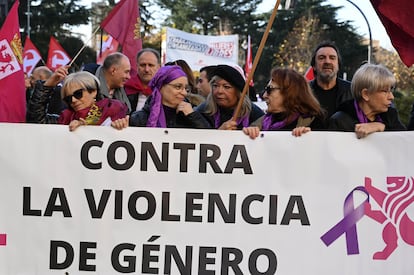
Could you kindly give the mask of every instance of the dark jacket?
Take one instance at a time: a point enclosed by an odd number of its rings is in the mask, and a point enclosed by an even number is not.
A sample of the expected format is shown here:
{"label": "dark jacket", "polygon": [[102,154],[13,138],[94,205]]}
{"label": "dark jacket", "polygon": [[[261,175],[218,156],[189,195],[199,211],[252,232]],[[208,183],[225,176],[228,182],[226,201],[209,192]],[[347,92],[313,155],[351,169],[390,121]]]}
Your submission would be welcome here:
{"label": "dark jacket", "polygon": [[36,81],[33,93],[28,103],[26,116],[27,122],[31,123],[52,124],[57,123],[60,114],[64,109],[65,105],[61,99],[60,94],[60,87],[43,87],[43,81],[39,80],[40,81]]}
{"label": "dark jacket", "polygon": [[409,122],[407,128],[407,130],[414,130],[414,104],[413,104],[410,116]]}
{"label": "dark jacket", "polygon": [[[249,115],[249,125],[264,115],[264,113],[256,104],[252,103],[251,111]],[[205,112],[206,106],[206,102],[204,102],[195,109],[202,114],[207,120],[212,128],[216,128],[215,123],[214,116],[206,114]],[[220,114],[220,125],[229,120],[233,118],[234,109],[228,109],[220,108],[219,106]],[[242,130],[243,126],[244,125],[239,124],[237,128]]]}
{"label": "dark jacket", "polygon": [[[318,100],[321,104],[322,108],[323,108],[327,111],[326,118],[328,118],[337,111],[339,106],[344,102],[348,100],[353,99],[353,96],[351,90],[351,82],[339,78],[336,79],[336,84],[333,88],[329,90],[325,90],[320,87],[317,83],[316,78],[309,83],[312,89],[314,94]],[[336,93],[335,105],[326,106],[323,96],[327,93]]]}
{"label": "dark jacket", "polygon": [[[212,128],[207,121],[199,112],[195,111],[187,116],[185,116],[182,112],[176,113],[176,109],[171,108],[163,105],[164,112],[166,117],[167,128],[190,128],[207,129]],[[132,112],[130,116],[129,123],[130,126],[146,127],[147,121],[150,114],[150,104],[152,96],[149,96],[145,103],[144,107],[141,110]]]}
{"label": "dark jacket", "polygon": [[[329,130],[334,130],[351,132],[355,132],[355,125],[360,123],[354,106],[354,100],[349,100],[340,105],[338,112],[331,116],[329,120]],[[382,120],[385,125],[385,131],[401,131],[406,130],[404,124],[400,121],[398,113],[396,109],[392,107],[389,107],[387,112],[379,114]]]}
{"label": "dark jacket", "polygon": [[[104,98],[98,101],[96,101],[94,105],[98,107],[97,112],[100,115],[94,115],[93,111],[90,115],[90,108],[86,108],[75,112],[73,109],[68,108],[64,110],[59,114],[49,113],[48,110],[49,98],[51,94],[55,92],[53,88],[44,87],[42,82],[40,81],[36,83],[34,92],[31,99],[28,109],[28,113],[31,118],[30,122],[46,124],[64,124],[68,125],[72,120],[84,118],[89,125],[100,125],[109,117],[112,121],[125,117],[128,110],[126,105],[122,102],[114,99]],[[88,117],[90,117],[91,121],[88,121]]]}

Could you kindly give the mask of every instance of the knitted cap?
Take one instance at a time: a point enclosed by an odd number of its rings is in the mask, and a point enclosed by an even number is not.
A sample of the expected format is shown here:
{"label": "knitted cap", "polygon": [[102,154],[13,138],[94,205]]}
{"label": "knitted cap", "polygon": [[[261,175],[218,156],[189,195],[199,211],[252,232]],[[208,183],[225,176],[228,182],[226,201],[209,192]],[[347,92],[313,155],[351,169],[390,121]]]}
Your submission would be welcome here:
{"label": "knitted cap", "polygon": [[213,74],[225,80],[235,87],[241,92],[243,89],[245,84],[245,80],[243,76],[241,75],[239,71],[231,66],[227,65],[217,65],[217,66]]}

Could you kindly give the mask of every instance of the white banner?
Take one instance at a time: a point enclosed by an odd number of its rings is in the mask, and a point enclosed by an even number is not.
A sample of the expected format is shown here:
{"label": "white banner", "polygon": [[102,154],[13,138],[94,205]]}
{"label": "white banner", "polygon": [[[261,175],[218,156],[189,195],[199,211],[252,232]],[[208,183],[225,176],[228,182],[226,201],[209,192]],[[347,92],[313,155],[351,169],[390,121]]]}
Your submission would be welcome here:
{"label": "white banner", "polygon": [[164,63],[181,59],[185,60],[194,71],[197,71],[204,66],[222,64],[233,65],[238,64],[238,35],[229,35],[213,36],[193,34],[166,27],[166,35],[162,42],[162,54]]}
{"label": "white banner", "polygon": [[65,125],[0,124],[0,181],[0,274],[160,274],[276,274],[287,275],[310,274],[412,275],[414,268],[414,211],[413,207],[414,193],[413,178],[414,132],[377,133],[359,141],[353,133],[311,132],[297,139],[288,132],[266,132],[254,141],[239,131],[131,128],[120,131],[107,127],[82,127],[71,133]]}

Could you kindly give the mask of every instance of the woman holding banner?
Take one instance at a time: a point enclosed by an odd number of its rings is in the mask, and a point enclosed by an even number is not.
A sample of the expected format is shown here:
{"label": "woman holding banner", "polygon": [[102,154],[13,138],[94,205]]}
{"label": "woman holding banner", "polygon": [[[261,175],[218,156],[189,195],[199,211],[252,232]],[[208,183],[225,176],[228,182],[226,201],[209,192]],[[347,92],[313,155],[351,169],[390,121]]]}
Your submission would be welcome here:
{"label": "woman holding banner", "polygon": [[243,97],[243,101],[239,116],[235,119],[232,119],[243,89],[245,84],[245,79],[237,69],[228,65],[217,65],[210,83],[212,91],[207,97],[206,101],[196,108],[196,110],[203,114],[209,122],[212,128],[223,130],[234,130],[249,126],[255,120],[264,115],[263,111],[259,107],[252,103],[249,97]]}
{"label": "woman holding banner", "polygon": [[243,128],[243,132],[254,139],[259,135],[260,131],[270,131],[287,130],[292,131],[292,135],[299,136],[310,131],[311,129],[324,130],[324,112],[315,96],[313,94],[309,85],[304,77],[294,70],[285,68],[273,68],[271,72],[271,79],[266,87],[265,86],[263,97],[268,107],[266,114],[253,123],[248,127]]}
{"label": "woman holding banner", "polygon": [[149,85],[153,93],[148,97],[144,106],[141,110],[132,112],[130,119],[130,126],[147,127],[172,128],[198,128],[202,129],[211,128],[209,124],[201,114],[193,110],[193,108],[186,98],[189,91],[187,76],[180,66],[175,65],[171,66],[164,66],[159,69],[150,82]]}
{"label": "woman holding banner", "polygon": [[387,68],[382,65],[365,64],[356,71],[351,82],[351,89],[354,99],[345,102],[340,105],[337,112],[333,114],[329,120],[329,130],[352,131],[356,133],[357,138],[363,138],[374,132],[393,131],[402,131],[406,129],[400,120],[397,110],[391,105],[394,98],[393,93],[396,81],[395,77]]}
{"label": "woman holding banner", "polygon": [[[53,124],[55,123],[69,125],[69,130],[72,131],[83,125],[96,125],[111,126],[117,129],[122,129],[128,126],[128,119],[127,115],[128,109],[126,105],[119,100],[104,98],[99,89],[99,81],[95,76],[90,73],[85,71],[73,73],[68,75],[67,67],[60,67],[55,72],[46,82],[40,81],[36,82],[34,91],[31,102],[28,107],[28,111],[35,122]],[[63,101],[67,104],[67,108],[59,115],[51,114],[47,113],[48,99],[51,93],[56,86],[63,78],[64,80],[61,90]]]}

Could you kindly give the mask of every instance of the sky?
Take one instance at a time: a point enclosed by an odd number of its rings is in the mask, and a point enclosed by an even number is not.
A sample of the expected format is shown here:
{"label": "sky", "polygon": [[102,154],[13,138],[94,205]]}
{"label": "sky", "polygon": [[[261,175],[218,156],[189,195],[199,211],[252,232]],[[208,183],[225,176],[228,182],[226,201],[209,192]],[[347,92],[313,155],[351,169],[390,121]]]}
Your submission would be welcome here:
{"label": "sky", "polygon": [[[372,40],[380,40],[380,46],[387,49],[392,50],[394,49],[388,36],[380,20],[371,4],[370,0],[352,0],[360,9],[362,13],[354,6],[346,0],[326,0],[323,4],[328,4],[332,6],[339,7],[343,7],[338,10],[337,17],[338,21],[344,21],[348,20],[356,29],[358,33],[368,39],[369,38],[369,34],[368,23],[371,29]],[[263,3],[258,7],[264,11],[268,11],[275,6],[276,0],[263,0]],[[362,14],[363,13],[367,19],[368,25]]]}
{"label": "sky", "polygon": [[[360,11],[346,0],[327,0],[323,3],[338,7],[343,6],[338,10],[337,19],[340,21],[344,21],[348,20],[356,29],[359,34],[367,38],[369,37],[368,24],[370,24],[372,39],[380,41],[380,46],[389,50],[394,50],[390,40],[383,26],[369,0],[352,0],[360,9],[367,19],[368,25]],[[275,6],[276,0],[263,0],[262,4],[259,6],[259,10],[266,11],[270,11]],[[83,38],[85,40],[89,39],[89,35],[87,38],[86,36],[91,33],[90,27],[83,26],[74,30],[85,34]],[[91,2],[95,2],[97,1],[83,0],[81,2],[84,6],[91,7]],[[162,15],[154,11],[153,15],[157,20],[162,20]]]}

